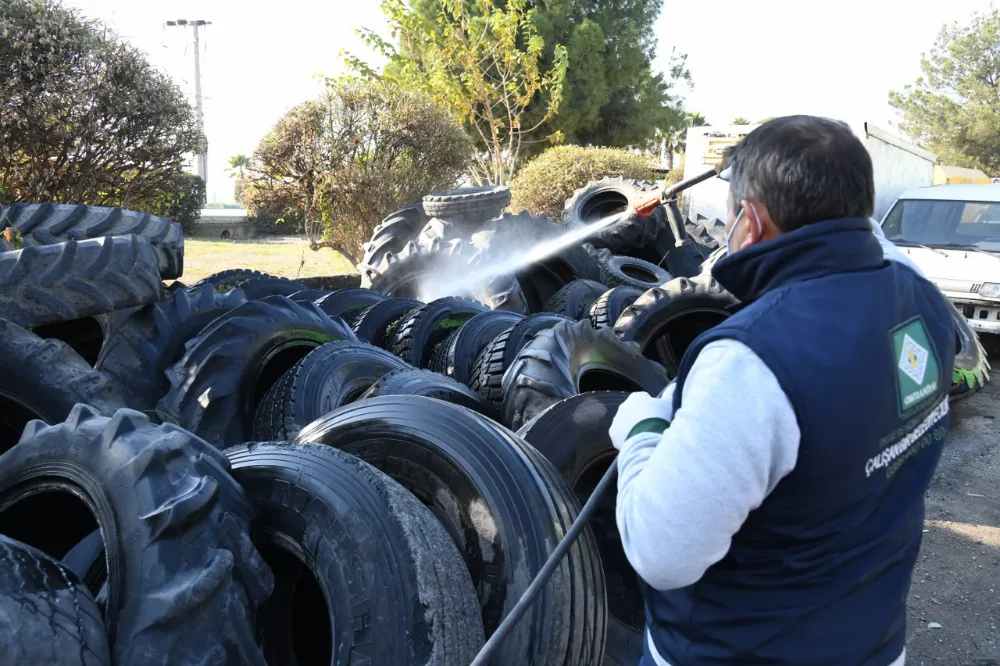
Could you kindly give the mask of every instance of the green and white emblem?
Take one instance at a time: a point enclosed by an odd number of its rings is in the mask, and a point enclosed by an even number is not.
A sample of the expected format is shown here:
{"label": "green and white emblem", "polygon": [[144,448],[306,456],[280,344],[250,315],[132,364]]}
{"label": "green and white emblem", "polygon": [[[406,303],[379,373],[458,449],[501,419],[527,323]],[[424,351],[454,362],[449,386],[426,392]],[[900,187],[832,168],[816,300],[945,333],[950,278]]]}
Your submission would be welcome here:
{"label": "green and white emblem", "polygon": [[901,412],[906,412],[935,394],[939,387],[939,365],[934,353],[922,320],[918,317],[903,324],[892,330],[891,335],[897,371],[897,385]]}

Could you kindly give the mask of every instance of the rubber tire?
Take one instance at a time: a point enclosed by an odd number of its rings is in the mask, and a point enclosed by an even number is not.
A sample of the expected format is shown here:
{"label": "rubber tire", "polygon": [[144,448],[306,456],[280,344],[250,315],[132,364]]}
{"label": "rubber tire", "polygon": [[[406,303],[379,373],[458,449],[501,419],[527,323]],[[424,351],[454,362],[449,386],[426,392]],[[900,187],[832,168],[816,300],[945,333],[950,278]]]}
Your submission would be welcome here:
{"label": "rubber tire", "polygon": [[468,386],[480,395],[492,415],[499,416],[503,398],[502,377],[525,344],[541,331],[550,328],[563,321],[571,321],[567,317],[553,313],[539,313],[525,318],[513,326],[502,332],[485,347],[474,364]]}
{"label": "rubber tire", "polygon": [[0,663],[12,666],[16,664],[82,666],[110,666],[110,651],[100,610],[93,597],[65,567],[37,549],[0,535]]}
{"label": "rubber tire", "polygon": [[269,278],[280,279],[275,276],[258,271],[245,269],[228,269],[208,276],[196,282],[190,289],[196,289],[207,284],[211,284],[221,293],[237,288],[245,282],[252,279],[263,278]]}
{"label": "rubber tire", "polygon": [[154,302],[162,297],[163,289],[155,252],[143,236],[101,238],[34,247],[0,254],[0,318],[27,327],[72,320]]}
{"label": "rubber tire", "polygon": [[24,247],[50,245],[72,240],[78,241],[102,237],[135,235],[145,237],[154,250],[161,279],[177,279],[183,274],[184,258],[184,237],[181,225],[165,217],[159,217],[146,213],[115,208],[65,204],[44,203],[40,204],[16,204],[0,209],[0,218],[6,218],[10,225],[20,233]]}
{"label": "rubber tire", "polygon": [[949,394],[949,402],[958,402],[966,399],[982,390],[991,380],[991,367],[988,361],[986,352],[981,343],[977,334],[972,330],[963,314],[954,308],[953,317],[955,321],[958,338],[958,350],[955,356],[952,382]]}
{"label": "rubber tire", "polygon": [[467,384],[472,375],[473,368],[480,353],[498,335],[508,328],[523,320],[524,316],[508,312],[494,310],[477,314],[466,322],[440,345],[435,353],[436,362],[432,362],[432,370],[446,375],[463,384]]}
{"label": "rubber tire", "polygon": [[461,406],[482,414],[486,411],[480,396],[466,386],[450,378],[429,370],[409,368],[393,371],[383,376],[368,389],[358,400],[364,400],[391,395],[422,396],[436,399]]}
{"label": "rubber tire", "polygon": [[287,296],[294,302],[307,303],[312,303],[317,302],[321,299],[330,294],[330,292],[325,290],[312,288],[305,288],[305,289],[295,292]]}
{"label": "rubber tire", "polygon": [[[614,255],[606,256],[600,263],[601,273],[601,281],[609,287],[622,286],[630,286],[644,291],[669,281],[673,278],[667,271],[652,263],[631,257]],[[630,274],[629,271],[639,273],[642,277]]]}
{"label": "rubber tire", "polygon": [[658,362],[666,369],[671,378],[675,377],[683,354],[696,337],[729,316],[728,308],[737,303],[736,299],[726,291],[707,273],[691,278],[676,278],[661,286],[647,291],[622,313],[614,327],[616,335],[622,340],[639,344],[645,356]]}
{"label": "rubber tire", "polygon": [[289,297],[298,292],[304,291],[309,288],[295,281],[279,277],[256,277],[243,282],[238,286],[243,292],[247,301],[253,301],[272,296],[282,296]]}
{"label": "rubber tire", "polygon": [[105,324],[101,321],[108,315],[95,315],[95,316],[32,327],[32,332],[44,339],[55,339],[64,342],[76,352],[91,366],[96,364],[105,340]]}
{"label": "rubber tire", "polygon": [[661,366],[643,357],[639,345],[620,341],[610,329],[595,330],[588,321],[561,323],[540,333],[522,348],[502,379],[504,395],[501,422],[515,430],[558,401],[580,393],[596,390],[644,391],[657,396],[668,383],[667,373]]}
{"label": "rubber tire", "polygon": [[77,405],[64,423],[50,427],[36,420],[27,426],[20,443],[0,458],[0,532],[60,559],[90,532],[96,519],[103,538],[108,572],[104,617],[114,664],[200,664],[208,654],[222,663],[265,665],[254,640],[252,623],[256,606],[271,593],[271,573],[250,542],[248,530],[253,511],[239,486],[230,477],[226,458],[193,435],[172,425],[154,425],[140,412],[124,409],[108,419],[86,405]]}
{"label": "rubber tire", "polygon": [[[323,443],[357,456],[394,478],[421,500],[442,523],[462,553],[479,595],[484,627],[488,637],[523,594],[577,514],[580,507],[550,464],[512,433],[466,409],[421,396],[387,396],[342,407],[301,431],[297,441]],[[604,653],[606,617],[604,582],[593,536],[588,528],[573,546],[551,580],[490,661],[497,664],[541,664],[556,666],[598,666]]]}
{"label": "rubber tire", "polygon": [[470,187],[435,193],[423,197],[423,209],[428,216],[448,221],[461,229],[475,229],[487,221],[500,216],[511,201],[511,191],[507,186],[488,186]]}
{"label": "rubber tire", "polygon": [[361,275],[361,287],[370,287],[372,280],[379,274],[374,270],[382,264],[387,254],[400,252],[409,242],[414,241],[420,231],[430,219],[425,213],[421,204],[413,204],[389,215],[376,227],[370,240],[363,244],[364,255],[357,267]]}
{"label": "rubber tire", "polygon": [[361,281],[360,275],[352,273],[353,274],[345,274],[325,276],[299,277],[297,281],[309,288],[323,290],[327,292],[334,292],[345,289],[359,288]]}
{"label": "rubber tire", "polygon": [[[582,504],[588,500],[598,481],[617,456],[617,451],[609,438],[609,430],[617,410],[629,394],[616,391],[597,391],[579,394],[553,404],[521,428],[517,434],[550,461]],[[632,666],[641,660],[645,625],[643,598],[637,575],[625,555],[616,521],[617,486],[613,484],[608,489],[590,523],[599,549],[607,584],[608,608],[608,637],[604,665]]]}
{"label": "rubber tire", "polygon": [[342,319],[328,317],[314,304],[299,304],[281,296],[273,296],[244,304],[219,317],[188,343],[183,357],[165,372],[172,388],[157,404],[157,412],[163,419],[184,427],[220,449],[248,441],[256,411],[267,390],[296,362],[321,344],[337,340],[357,340]]}
{"label": "rubber tire", "polygon": [[644,291],[633,287],[619,286],[608,290],[592,304],[589,314],[589,318],[592,326],[596,329],[613,327],[621,313],[637,299]]}
{"label": "rubber tire", "polygon": [[159,302],[144,307],[125,320],[107,340],[95,365],[126,388],[129,407],[142,411],[153,410],[158,400],[165,396],[171,387],[165,371],[183,356],[186,343],[217,318],[247,302],[240,289],[219,293],[210,282],[190,290],[178,289]]}
{"label": "rubber tire", "polygon": [[588,280],[575,280],[563,287],[551,297],[545,305],[545,311],[563,315],[574,320],[579,320],[587,316],[592,305],[608,288],[604,283]]}
{"label": "rubber tire", "polygon": [[327,413],[357,399],[383,376],[391,371],[409,368],[407,364],[389,352],[362,342],[338,341],[325,344],[313,350],[286,372],[268,391],[256,411],[253,428],[253,441],[283,441],[293,439],[303,427]]}
{"label": "rubber tire", "polygon": [[422,307],[424,303],[414,299],[389,297],[371,306],[360,312],[352,324],[352,329],[359,340],[366,341],[373,345],[383,349],[389,348],[394,340],[396,327],[410,312]]}
{"label": "rubber tire", "polygon": [[397,327],[392,348],[393,353],[406,362],[416,368],[426,368],[430,362],[435,348],[452,332],[478,314],[486,312],[487,308],[480,303],[470,299],[450,297],[435,300],[413,311]]}
{"label": "rubber tire", "polygon": [[329,317],[338,316],[350,323],[365,309],[384,300],[385,296],[369,289],[359,288],[348,288],[329,293],[315,302]]}
{"label": "rubber tire", "polygon": [[16,444],[28,422],[36,418],[52,425],[64,421],[77,403],[88,404],[102,413],[109,415],[126,406],[126,394],[123,388],[106,374],[95,370],[65,343],[54,339],[42,339],[31,332],[4,320],[0,320],[0,454]]}
{"label": "rubber tire", "polygon": [[359,657],[367,663],[448,666],[467,666],[485,640],[474,587],[455,544],[430,511],[392,479],[357,458],[325,445],[266,443],[231,448],[225,452],[233,466],[233,475],[259,510],[254,526],[255,540],[267,557],[268,546],[290,556],[283,567],[272,565],[276,581],[274,596],[263,604],[256,623],[264,654],[270,664],[295,663],[295,639],[316,634],[293,630],[292,617],[303,569],[322,590],[330,617],[304,618],[309,629],[328,621],[331,645],[309,644],[319,660],[333,664],[355,663]]}
{"label": "rubber tire", "polygon": [[[612,215],[624,213],[632,206],[651,196],[658,187],[653,183],[616,177],[608,177],[588,183],[574,192],[566,201],[563,213],[563,223],[571,227],[588,226]],[[651,226],[658,228],[663,225],[658,217],[641,218],[636,215],[623,216],[610,226],[597,232],[588,240],[597,247],[609,249],[616,254],[632,255],[641,250],[655,233]]]}

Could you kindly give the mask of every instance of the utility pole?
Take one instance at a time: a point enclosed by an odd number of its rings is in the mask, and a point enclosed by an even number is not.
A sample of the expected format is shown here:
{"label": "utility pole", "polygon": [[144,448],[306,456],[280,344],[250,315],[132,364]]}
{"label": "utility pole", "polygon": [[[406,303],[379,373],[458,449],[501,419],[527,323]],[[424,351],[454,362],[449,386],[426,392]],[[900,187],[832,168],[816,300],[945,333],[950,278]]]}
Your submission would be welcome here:
{"label": "utility pole", "polygon": [[[197,127],[203,138],[205,138],[203,103],[201,84],[200,49],[199,28],[212,24],[204,20],[179,20],[165,21],[167,26],[185,28],[189,26],[193,27],[194,41],[195,79],[195,106]],[[201,154],[197,156],[196,165],[198,175],[206,184],[207,192],[207,139],[205,139],[205,147]]]}

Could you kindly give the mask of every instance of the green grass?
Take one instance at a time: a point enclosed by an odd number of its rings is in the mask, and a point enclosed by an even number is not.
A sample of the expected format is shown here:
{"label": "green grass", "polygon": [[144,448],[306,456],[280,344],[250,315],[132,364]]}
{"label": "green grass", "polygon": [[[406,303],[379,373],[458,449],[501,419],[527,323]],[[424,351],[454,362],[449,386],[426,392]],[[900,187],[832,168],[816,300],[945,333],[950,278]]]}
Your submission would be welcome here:
{"label": "green grass", "polygon": [[244,241],[218,241],[187,237],[185,241],[184,271],[181,281],[189,285],[208,275],[228,269],[241,268],[260,271],[276,276],[290,278],[333,275],[355,273],[356,269],[346,257],[332,250],[324,248],[318,251],[310,250],[306,242],[300,239],[284,239]]}

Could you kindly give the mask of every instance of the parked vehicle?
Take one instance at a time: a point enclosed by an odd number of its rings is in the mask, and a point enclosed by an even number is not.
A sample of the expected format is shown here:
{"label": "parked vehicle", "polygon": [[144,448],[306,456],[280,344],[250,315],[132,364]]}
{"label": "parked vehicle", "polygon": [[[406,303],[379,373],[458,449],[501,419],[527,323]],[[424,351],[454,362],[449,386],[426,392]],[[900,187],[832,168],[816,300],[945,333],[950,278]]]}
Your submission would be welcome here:
{"label": "parked vehicle", "polygon": [[886,237],[907,254],[959,309],[967,319],[971,328],[980,333],[1000,334],[1000,184],[983,185],[945,185],[915,189],[902,193],[882,221],[882,229]]}

